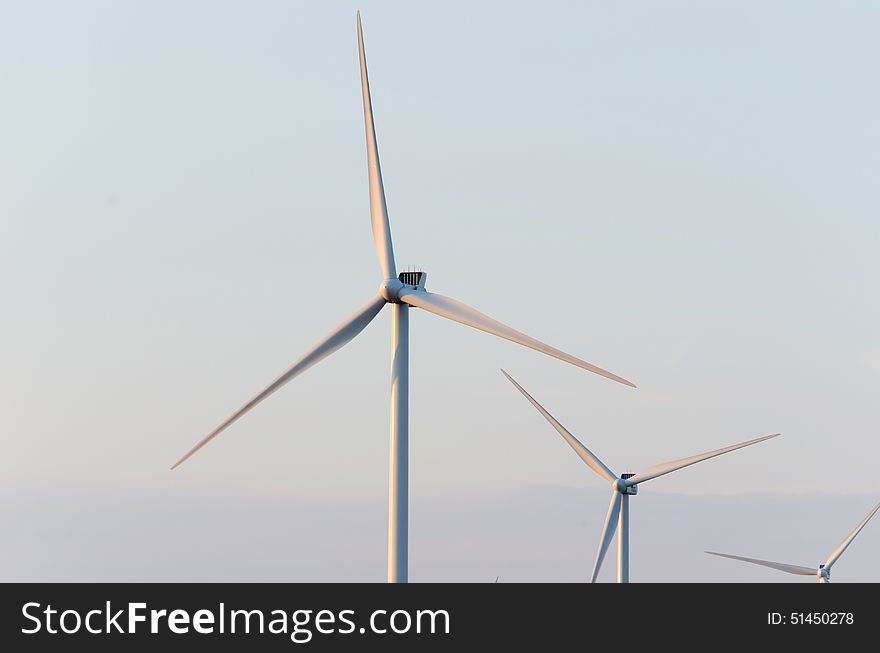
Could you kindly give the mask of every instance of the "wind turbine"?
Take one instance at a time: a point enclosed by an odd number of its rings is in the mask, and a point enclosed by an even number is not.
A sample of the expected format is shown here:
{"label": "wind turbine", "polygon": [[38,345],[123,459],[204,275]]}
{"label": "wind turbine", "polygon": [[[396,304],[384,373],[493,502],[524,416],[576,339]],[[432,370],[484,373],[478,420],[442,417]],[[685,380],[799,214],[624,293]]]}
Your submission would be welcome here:
{"label": "wind turbine", "polygon": [[830,583],[831,570],[833,566],[868,522],[880,508],[879,502],[862,521],[847,536],[829,556],[824,563],[815,568],[763,560],[710,551],[706,551],[708,554],[742,561],[775,569],[795,575],[817,576],[819,583]]}
{"label": "wind turbine", "polygon": [[426,273],[421,271],[397,274],[378,152],[360,15],[358,11],[357,28],[366,140],[372,234],[383,277],[378,293],[297,361],[199,442],[171,467],[177,467],[242,416],[294,378],[350,342],[371,322],[386,304],[392,305],[392,354],[388,542],[388,582],[406,582],[408,574],[408,462],[409,308],[414,307],[511,341],[626,385],[636,387],[631,382],[524,334],[454,299],[425,291]]}
{"label": "wind turbine", "polygon": [[769,435],[708,452],[652,466],[636,474],[624,474],[617,476],[594,454],[588,449],[529,394],[521,385],[502,369],[504,375],[532,404],[559,433],[586,464],[596,473],[611,484],[612,495],[590,581],[595,583],[605,556],[616,529],[620,530],[618,538],[618,583],[629,583],[629,497],[637,494],[638,484],[720,455],[776,437],[781,434]]}

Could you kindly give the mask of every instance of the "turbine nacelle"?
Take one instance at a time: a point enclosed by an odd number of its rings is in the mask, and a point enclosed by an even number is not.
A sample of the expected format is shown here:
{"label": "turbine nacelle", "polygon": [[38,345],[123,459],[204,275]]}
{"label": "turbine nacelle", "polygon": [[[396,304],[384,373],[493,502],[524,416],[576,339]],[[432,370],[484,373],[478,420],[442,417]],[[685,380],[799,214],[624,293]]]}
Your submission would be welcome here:
{"label": "turbine nacelle", "polygon": [[628,483],[626,480],[636,475],[631,473],[621,474],[621,477],[615,480],[612,484],[613,490],[622,494],[631,495],[637,495],[638,491],[637,485]]}
{"label": "turbine nacelle", "polygon": [[384,280],[379,289],[379,293],[388,303],[400,303],[400,295],[401,291],[425,291],[425,286],[427,273],[422,271],[407,271],[399,274],[397,279],[392,278]]}
{"label": "turbine nacelle", "polygon": [[820,582],[830,582],[831,571],[830,568],[826,568],[826,564],[820,564],[816,572],[817,577],[819,578]]}

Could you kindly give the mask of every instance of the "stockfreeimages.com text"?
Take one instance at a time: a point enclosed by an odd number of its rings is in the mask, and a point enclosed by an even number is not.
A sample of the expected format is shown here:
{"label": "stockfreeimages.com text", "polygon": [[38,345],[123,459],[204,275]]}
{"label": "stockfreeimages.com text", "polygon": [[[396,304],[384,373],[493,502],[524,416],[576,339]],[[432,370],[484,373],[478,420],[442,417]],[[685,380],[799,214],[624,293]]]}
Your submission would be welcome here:
{"label": "stockfreeimages.com text", "polygon": [[450,614],[445,610],[373,610],[359,627],[354,610],[260,610],[230,609],[220,602],[216,609],[199,609],[194,611],[182,609],[150,609],[144,602],[130,602],[117,609],[107,600],[104,606],[86,611],[59,608],[34,602],[23,603],[22,613],[25,623],[21,629],[22,634],[47,633],[53,635],[73,634],[83,632],[95,635],[110,633],[130,634],[145,633],[197,634],[231,633],[288,635],[293,643],[307,643],[317,634],[415,634],[450,634]]}

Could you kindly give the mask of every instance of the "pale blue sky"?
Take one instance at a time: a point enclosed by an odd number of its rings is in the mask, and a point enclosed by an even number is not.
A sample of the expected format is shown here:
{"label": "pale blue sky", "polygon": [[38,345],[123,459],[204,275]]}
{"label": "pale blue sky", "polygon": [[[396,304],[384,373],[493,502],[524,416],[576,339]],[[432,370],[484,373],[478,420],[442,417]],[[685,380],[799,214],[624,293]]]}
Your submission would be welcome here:
{"label": "pale blue sky", "polygon": [[[119,2],[4,3],[0,10],[0,291],[4,299],[0,376],[0,475],[9,530],[0,537],[0,577],[39,577],[39,563],[62,548],[92,576],[103,575],[88,535],[31,540],[61,502],[74,517],[107,500],[126,512],[153,514],[157,498],[221,516],[223,500],[287,507],[315,542],[343,538],[380,555],[357,575],[334,565],[339,550],[311,547],[307,556],[328,580],[384,578],[384,501],[387,479],[390,314],[384,313],[353,343],[288,386],[171,474],[169,464],[376,291],[381,278],[371,243],[354,11],[362,9],[382,162],[398,267],[416,265],[428,271],[428,288],[457,298],[536,337],[636,381],[635,391],[417,310],[412,317],[411,458],[414,580],[442,580],[453,562],[484,559],[494,543],[474,536],[464,552],[425,535],[425,509],[448,497],[448,528],[482,533],[479,506],[518,505],[531,492],[594,493],[605,488],[497,371],[502,365],[618,473],[781,430],[785,437],[651,482],[651,493],[722,495],[755,543],[741,554],[762,556],[778,518],[761,510],[750,525],[745,507],[775,501],[844,505],[825,535],[822,518],[792,520],[794,563],[810,564],[825,551],[798,553],[808,534],[833,546],[879,498],[877,400],[880,383],[880,221],[876,179],[880,158],[877,4],[866,2],[443,3],[430,10],[417,3]],[[554,572],[553,580],[581,580],[596,548],[605,498],[582,522],[583,557]],[[739,580],[746,570],[713,562],[695,580]],[[259,545],[265,560],[297,553],[297,538]],[[706,541],[689,531],[688,547],[722,549],[705,510]],[[195,526],[183,519],[149,531],[164,542]],[[633,543],[633,578],[665,579],[634,562],[649,533]],[[854,546],[877,550],[880,524],[871,524]],[[513,550],[510,575],[539,580]],[[268,532],[283,515],[268,511],[249,527]],[[223,578],[224,545],[202,576]],[[361,531],[360,500],[374,506],[370,532]],[[531,518],[506,510],[503,533]],[[223,538],[203,519],[191,537]],[[878,574],[854,557],[851,579]],[[548,530],[542,556],[566,534]],[[676,544],[657,532],[658,556]],[[475,507],[455,522],[455,501]],[[170,560],[161,577],[186,576]],[[459,578],[482,580],[471,564]],[[150,546],[149,537],[137,537],[125,546]],[[315,506],[332,506],[329,522]]]}

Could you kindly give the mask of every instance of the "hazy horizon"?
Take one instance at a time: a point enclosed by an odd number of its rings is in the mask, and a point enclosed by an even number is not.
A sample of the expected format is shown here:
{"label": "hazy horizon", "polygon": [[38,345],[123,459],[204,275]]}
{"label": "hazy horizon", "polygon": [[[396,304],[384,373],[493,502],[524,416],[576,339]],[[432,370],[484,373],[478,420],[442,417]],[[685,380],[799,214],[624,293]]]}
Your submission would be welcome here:
{"label": "hazy horizon", "polygon": [[[17,532],[0,560],[0,581],[70,581],[147,582],[216,581],[385,582],[385,497],[352,497],[344,501],[243,493],[234,488],[186,492],[127,487],[109,493],[95,488],[70,493],[62,488],[19,487],[14,488],[27,505],[0,505],[0,519],[17,524]],[[819,565],[877,502],[872,496],[816,495],[689,496],[665,493],[647,482],[631,502],[631,570],[633,582],[816,582],[815,578],[793,577],[777,571],[708,556],[705,549],[808,566]],[[412,496],[410,575],[412,582],[493,582],[498,575],[500,582],[584,582],[590,575],[608,501],[608,489],[585,483],[579,486],[524,486],[515,490],[480,493]],[[880,582],[870,524],[834,567],[832,582]],[[613,582],[616,577],[616,543],[609,550],[598,581]]]}

